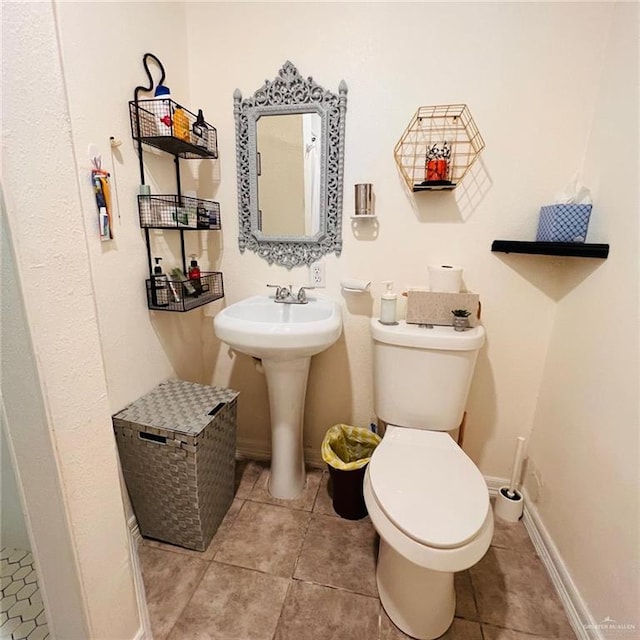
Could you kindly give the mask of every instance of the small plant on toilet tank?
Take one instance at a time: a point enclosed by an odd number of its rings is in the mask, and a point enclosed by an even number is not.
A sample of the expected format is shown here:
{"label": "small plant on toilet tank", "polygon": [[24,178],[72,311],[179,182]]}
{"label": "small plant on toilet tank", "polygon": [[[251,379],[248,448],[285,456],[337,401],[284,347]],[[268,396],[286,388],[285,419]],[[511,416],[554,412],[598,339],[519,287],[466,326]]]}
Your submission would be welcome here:
{"label": "small plant on toilet tank", "polygon": [[463,331],[469,327],[469,322],[468,318],[471,314],[468,310],[464,309],[455,309],[450,312],[454,315],[453,322],[453,326],[456,331]]}

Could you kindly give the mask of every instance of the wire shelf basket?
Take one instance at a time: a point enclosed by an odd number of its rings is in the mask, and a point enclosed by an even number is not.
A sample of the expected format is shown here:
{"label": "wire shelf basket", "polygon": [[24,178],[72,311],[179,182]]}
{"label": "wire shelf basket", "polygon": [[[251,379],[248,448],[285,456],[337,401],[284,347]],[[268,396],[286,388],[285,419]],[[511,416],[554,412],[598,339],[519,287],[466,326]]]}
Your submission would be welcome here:
{"label": "wire shelf basket", "polygon": [[132,138],[176,156],[187,159],[218,158],[217,131],[214,127],[174,101],[169,99],[134,100],[129,102]]}
{"label": "wire shelf basket", "polygon": [[186,312],[224,297],[223,276],[222,272],[202,272],[199,279],[194,280],[190,279],[182,280],[169,279],[165,280],[147,279],[146,284],[147,300],[149,309],[161,311]]}
{"label": "wire shelf basket", "polygon": [[394,158],[408,189],[413,192],[429,190],[450,190],[455,188],[478,157],[485,145],[484,141],[467,106],[462,104],[419,107],[394,149]]}
{"label": "wire shelf basket", "polygon": [[141,228],[201,230],[221,230],[220,206],[219,202],[174,194],[165,194],[161,195],[138,195],[138,206]]}

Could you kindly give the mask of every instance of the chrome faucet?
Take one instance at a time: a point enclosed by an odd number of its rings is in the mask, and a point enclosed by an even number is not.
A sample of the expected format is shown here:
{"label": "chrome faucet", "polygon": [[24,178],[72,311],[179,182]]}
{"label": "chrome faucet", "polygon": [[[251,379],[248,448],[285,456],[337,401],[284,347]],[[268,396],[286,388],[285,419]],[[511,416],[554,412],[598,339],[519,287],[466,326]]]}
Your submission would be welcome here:
{"label": "chrome faucet", "polygon": [[315,287],[301,286],[298,291],[297,295],[294,296],[292,289],[292,285],[277,285],[267,284],[267,287],[274,288],[276,289],[275,298],[275,302],[287,304],[305,304],[309,302],[306,294],[306,290],[312,289]]}

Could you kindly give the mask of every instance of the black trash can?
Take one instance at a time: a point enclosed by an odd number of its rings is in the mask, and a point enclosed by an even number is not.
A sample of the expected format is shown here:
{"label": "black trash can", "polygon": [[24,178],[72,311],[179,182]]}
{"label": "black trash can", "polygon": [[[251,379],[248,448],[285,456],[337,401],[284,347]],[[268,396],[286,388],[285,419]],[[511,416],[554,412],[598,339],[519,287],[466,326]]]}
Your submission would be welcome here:
{"label": "black trash can", "polygon": [[323,459],[328,465],[332,487],[332,498],[334,511],[343,518],[353,520],[361,519],[368,514],[363,495],[363,481],[367,466],[373,452],[380,441],[380,436],[367,429],[340,424],[335,426],[328,430],[322,444],[322,453]]}

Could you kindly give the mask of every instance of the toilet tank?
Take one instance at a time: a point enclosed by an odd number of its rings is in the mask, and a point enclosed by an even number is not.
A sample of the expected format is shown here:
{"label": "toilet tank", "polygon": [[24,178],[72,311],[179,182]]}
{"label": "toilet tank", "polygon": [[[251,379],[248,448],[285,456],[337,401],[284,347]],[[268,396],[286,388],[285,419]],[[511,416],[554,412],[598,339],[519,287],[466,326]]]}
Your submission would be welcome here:
{"label": "toilet tank", "polygon": [[373,339],[374,371],[374,406],[377,417],[387,423],[400,426],[438,431],[451,431],[457,429],[461,422],[479,350],[484,342],[484,328],[480,326],[457,332],[450,326],[436,326],[432,328],[401,322],[391,326],[380,324],[377,319],[371,319],[371,330]]}

